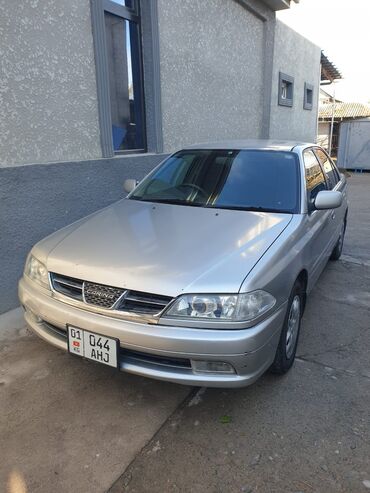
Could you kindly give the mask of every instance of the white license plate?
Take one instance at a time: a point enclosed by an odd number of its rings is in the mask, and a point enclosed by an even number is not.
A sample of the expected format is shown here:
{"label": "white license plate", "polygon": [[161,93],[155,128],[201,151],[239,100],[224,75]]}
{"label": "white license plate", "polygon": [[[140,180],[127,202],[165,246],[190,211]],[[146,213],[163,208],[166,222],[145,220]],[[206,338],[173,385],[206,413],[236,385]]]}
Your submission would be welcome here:
{"label": "white license plate", "polygon": [[108,337],[95,333],[72,326],[68,325],[67,327],[68,335],[68,349],[70,353],[85,358],[113,367],[117,367],[118,363],[118,358],[117,358],[119,346],[117,339]]}

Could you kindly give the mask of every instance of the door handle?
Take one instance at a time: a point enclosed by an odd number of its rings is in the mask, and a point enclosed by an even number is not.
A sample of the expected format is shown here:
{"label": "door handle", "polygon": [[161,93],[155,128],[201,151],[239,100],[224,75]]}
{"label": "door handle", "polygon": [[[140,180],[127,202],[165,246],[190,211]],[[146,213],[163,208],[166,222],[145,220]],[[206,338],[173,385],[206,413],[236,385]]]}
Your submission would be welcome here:
{"label": "door handle", "polygon": [[336,216],[335,211],[332,211],[331,214],[331,218],[334,219],[335,219]]}

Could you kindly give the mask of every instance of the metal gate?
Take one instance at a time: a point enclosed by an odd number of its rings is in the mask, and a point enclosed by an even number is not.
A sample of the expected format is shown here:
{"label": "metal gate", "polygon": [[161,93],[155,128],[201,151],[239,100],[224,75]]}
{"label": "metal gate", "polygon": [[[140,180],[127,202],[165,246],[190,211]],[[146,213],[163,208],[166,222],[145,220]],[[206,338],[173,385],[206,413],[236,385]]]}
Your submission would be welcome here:
{"label": "metal gate", "polygon": [[370,119],[364,119],[351,122],[342,123],[340,129],[340,133],[338,159],[338,164],[339,166],[347,169],[370,170]]}

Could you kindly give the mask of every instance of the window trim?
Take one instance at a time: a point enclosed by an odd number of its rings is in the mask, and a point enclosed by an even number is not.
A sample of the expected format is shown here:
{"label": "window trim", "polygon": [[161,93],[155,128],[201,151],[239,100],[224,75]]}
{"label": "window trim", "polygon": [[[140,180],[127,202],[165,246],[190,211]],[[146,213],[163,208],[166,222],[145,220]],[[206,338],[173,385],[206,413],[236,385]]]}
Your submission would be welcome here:
{"label": "window trim", "polygon": [[[93,37],[95,59],[97,91],[98,109],[100,128],[100,136],[102,152],[102,157],[109,158],[114,156],[147,152],[147,136],[145,102],[143,58],[142,35],[138,0],[134,0],[134,9],[120,5],[110,0],[90,0]],[[138,24],[138,35],[140,46],[140,52],[139,71],[141,83],[140,92],[140,96],[142,101],[141,116],[143,123],[143,135],[144,147],[142,148],[114,151],[113,145],[111,105],[109,89],[109,76],[108,63],[106,55],[107,51],[105,28],[105,11],[124,19]]]}
{"label": "window trim", "polygon": [[[294,95],[294,77],[291,76],[282,72],[279,72],[279,76],[278,97],[278,104],[282,106],[289,107],[293,107]],[[282,95],[282,86],[284,82],[289,84],[291,85],[292,97],[290,98],[283,98]]]}
{"label": "window trim", "polygon": [[[313,85],[306,82],[305,81],[304,88],[304,97],[303,108],[306,110],[312,110],[313,108],[313,103],[314,87]],[[308,91],[311,91],[312,93],[312,102],[310,103],[309,104],[308,97]]]}
{"label": "window trim", "polygon": [[102,0],[102,8],[106,11],[118,16],[138,23],[140,22],[139,9],[137,0],[132,0],[134,5],[133,8],[125,6],[119,4],[113,0]]}

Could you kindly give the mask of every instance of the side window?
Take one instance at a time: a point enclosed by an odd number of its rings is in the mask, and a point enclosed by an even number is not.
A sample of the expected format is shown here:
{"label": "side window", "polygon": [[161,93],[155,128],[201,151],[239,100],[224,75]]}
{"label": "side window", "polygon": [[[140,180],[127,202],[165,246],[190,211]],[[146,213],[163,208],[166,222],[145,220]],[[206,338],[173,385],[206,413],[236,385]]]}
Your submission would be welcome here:
{"label": "side window", "polygon": [[328,180],[330,190],[331,189],[333,189],[338,182],[339,180],[339,176],[336,169],[335,168],[331,162],[329,158],[323,150],[319,148],[315,148],[315,152],[323,168]]}
{"label": "side window", "polygon": [[327,186],[325,178],[321,168],[317,159],[315,155],[312,150],[306,150],[303,155],[305,168],[306,187],[307,193],[307,199],[309,212],[311,210],[315,199],[319,191],[327,190]]}

